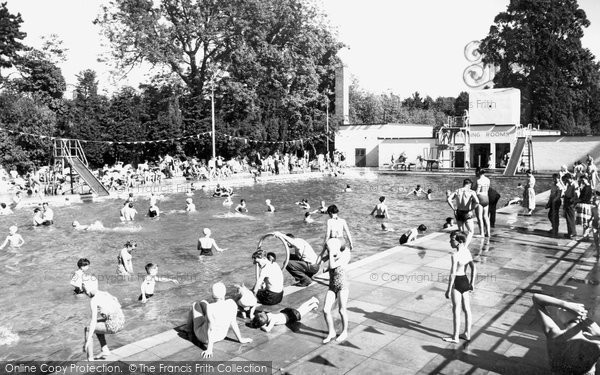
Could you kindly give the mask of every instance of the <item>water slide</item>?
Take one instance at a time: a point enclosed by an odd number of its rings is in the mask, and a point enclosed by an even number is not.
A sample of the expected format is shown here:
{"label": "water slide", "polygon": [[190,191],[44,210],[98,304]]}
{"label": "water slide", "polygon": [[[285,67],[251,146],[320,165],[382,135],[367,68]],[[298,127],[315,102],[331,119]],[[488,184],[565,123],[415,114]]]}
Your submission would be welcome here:
{"label": "water slide", "polygon": [[526,137],[519,137],[513,150],[509,161],[504,171],[503,176],[514,176],[519,166],[519,165],[526,141]]}
{"label": "water slide", "polygon": [[64,158],[79,176],[87,183],[91,190],[100,196],[108,196],[109,192],[106,188],[92,173],[78,157],[69,156],[71,157],[64,157]]}

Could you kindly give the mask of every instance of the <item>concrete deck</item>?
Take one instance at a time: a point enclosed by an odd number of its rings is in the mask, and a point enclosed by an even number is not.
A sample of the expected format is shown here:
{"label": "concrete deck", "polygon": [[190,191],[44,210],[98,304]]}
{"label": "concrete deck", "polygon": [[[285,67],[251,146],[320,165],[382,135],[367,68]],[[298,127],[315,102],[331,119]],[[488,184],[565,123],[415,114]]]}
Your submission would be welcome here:
{"label": "concrete deck", "polygon": [[[351,284],[349,305],[350,337],[343,343],[320,344],[326,329],[322,312],[313,312],[293,327],[279,326],[269,333],[249,328],[243,318],[238,320],[244,336],[253,338],[253,343],[242,345],[236,342],[231,331],[227,340],[216,344],[213,360],[272,360],[273,373],[280,374],[466,374],[546,374],[550,372],[544,338],[532,307],[531,293],[537,291],[585,303],[595,321],[599,318],[595,309],[598,298],[598,272],[591,242],[551,238],[546,231],[549,226],[543,206],[539,206],[532,217],[517,215],[518,207],[507,207],[498,214],[498,222],[490,240],[475,239],[470,248],[477,265],[479,275],[472,298],[474,321],[472,341],[449,345],[440,339],[452,333],[451,302],[444,297],[450,263],[448,233],[436,233],[423,238],[409,246],[400,246],[352,264],[349,273]],[[148,360],[201,361],[202,349],[187,340],[184,332],[177,328],[114,350],[108,361],[139,361]],[[317,296],[322,305],[327,288],[325,280],[305,288],[288,288],[282,305],[271,309],[277,311],[284,306],[296,306],[312,296]],[[336,311],[334,315],[339,329],[340,322]],[[538,205],[545,198],[540,195]]]}

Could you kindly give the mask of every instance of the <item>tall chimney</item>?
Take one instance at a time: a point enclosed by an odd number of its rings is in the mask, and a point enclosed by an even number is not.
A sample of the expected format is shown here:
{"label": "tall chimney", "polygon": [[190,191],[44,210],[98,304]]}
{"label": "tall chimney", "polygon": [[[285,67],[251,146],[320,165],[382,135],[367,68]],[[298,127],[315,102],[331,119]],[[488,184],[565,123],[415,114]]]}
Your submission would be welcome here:
{"label": "tall chimney", "polygon": [[349,124],[349,84],[350,79],[349,74],[345,65],[340,67],[336,68],[335,75],[335,114],[336,118],[341,119],[343,125]]}

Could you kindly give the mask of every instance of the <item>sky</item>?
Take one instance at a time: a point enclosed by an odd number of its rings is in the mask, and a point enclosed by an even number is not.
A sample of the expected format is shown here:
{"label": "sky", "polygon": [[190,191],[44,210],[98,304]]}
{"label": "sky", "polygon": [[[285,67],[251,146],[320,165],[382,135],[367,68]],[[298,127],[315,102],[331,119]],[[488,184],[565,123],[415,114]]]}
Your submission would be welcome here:
{"label": "sky", "polygon": [[[469,90],[462,79],[464,69],[470,64],[464,56],[464,46],[470,42],[484,38],[497,14],[505,9],[510,0],[318,0],[331,24],[337,31],[339,39],[349,47],[339,53],[351,75],[357,79],[361,87],[376,94],[392,92],[405,98],[418,90],[422,96],[457,96],[460,92]],[[7,7],[11,13],[21,13],[24,22],[21,29],[27,33],[26,44],[36,47],[41,46],[41,37],[56,33],[69,50],[66,62],[59,65],[68,84],[76,84],[76,74],[86,69],[94,69],[98,74],[101,92],[110,93],[120,87],[129,85],[135,87],[149,78],[147,69],[136,69],[124,77],[120,74],[115,76],[111,75],[112,66],[98,61],[99,56],[108,51],[98,26],[92,24],[102,5],[109,0],[7,0]],[[580,7],[585,10],[591,26],[585,30],[583,45],[591,50],[598,59],[600,55],[600,0],[579,0]]]}

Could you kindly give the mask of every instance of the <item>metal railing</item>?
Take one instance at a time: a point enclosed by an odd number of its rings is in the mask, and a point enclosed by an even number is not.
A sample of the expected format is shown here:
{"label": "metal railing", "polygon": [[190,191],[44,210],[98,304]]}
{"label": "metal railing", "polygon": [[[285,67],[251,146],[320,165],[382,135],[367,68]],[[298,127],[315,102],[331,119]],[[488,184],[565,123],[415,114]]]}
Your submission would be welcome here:
{"label": "metal railing", "polygon": [[53,146],[53,154],[54,158],[58,159],[78,157],[83,163],[87,168],[88,162],[80,142],[79,140],[67,139],[55,139]]}

